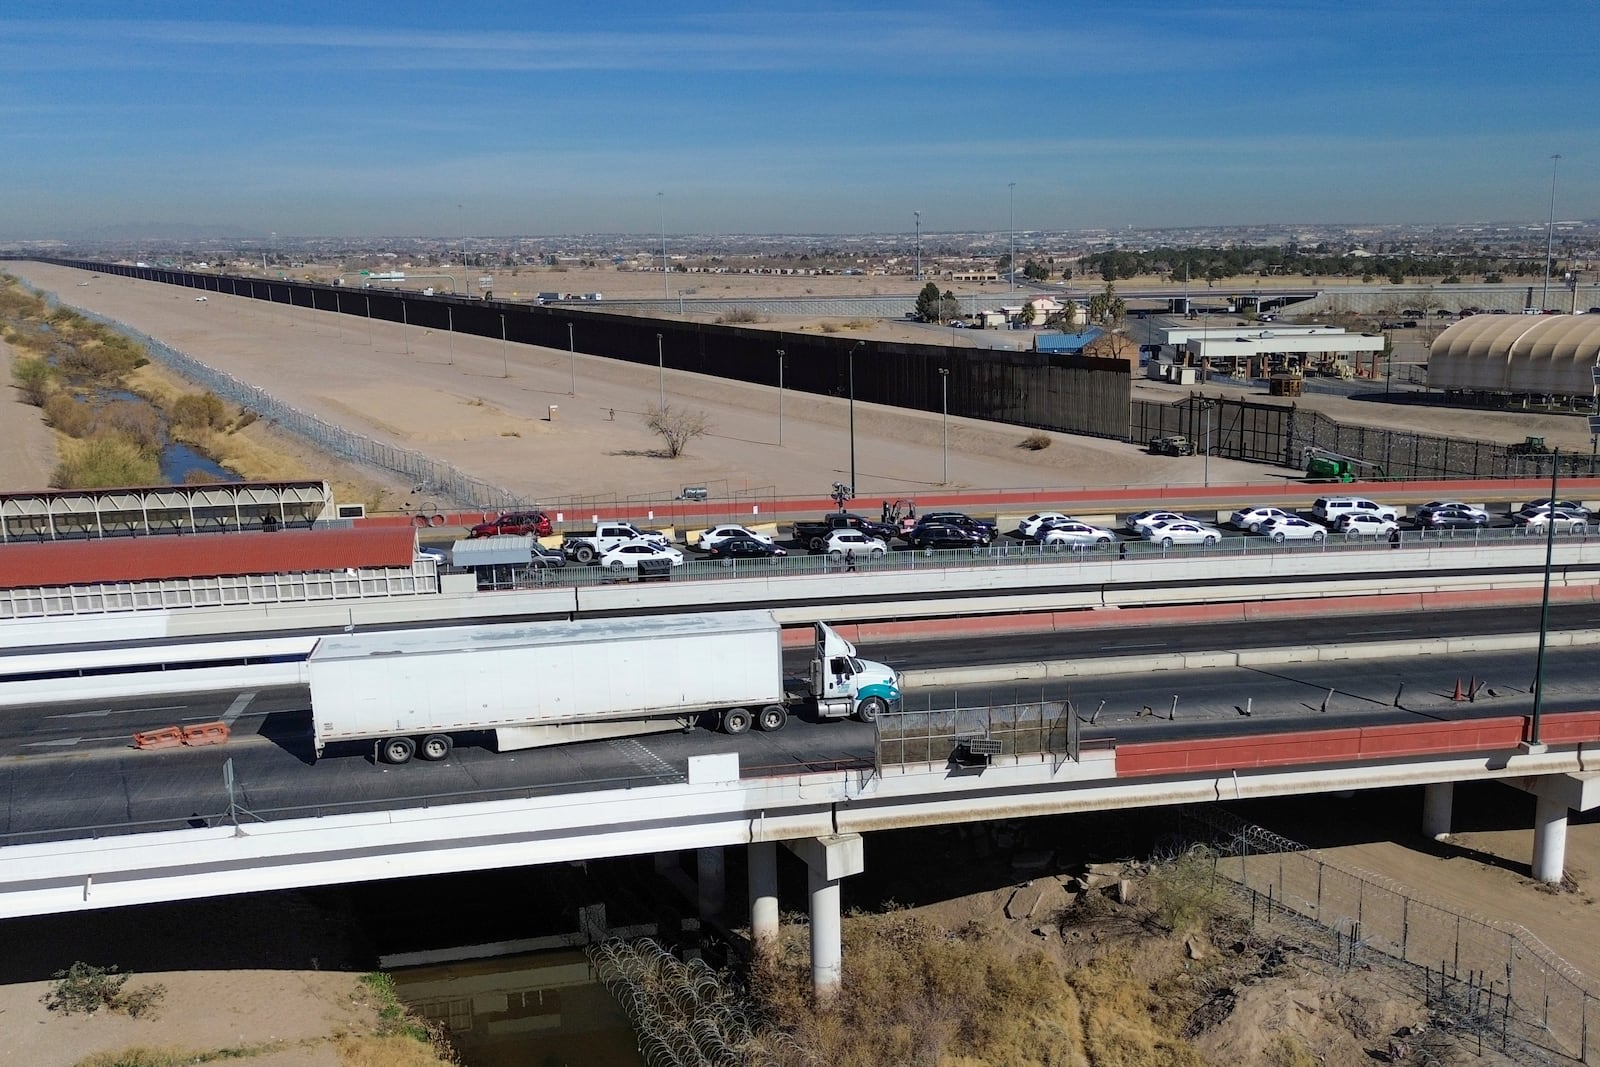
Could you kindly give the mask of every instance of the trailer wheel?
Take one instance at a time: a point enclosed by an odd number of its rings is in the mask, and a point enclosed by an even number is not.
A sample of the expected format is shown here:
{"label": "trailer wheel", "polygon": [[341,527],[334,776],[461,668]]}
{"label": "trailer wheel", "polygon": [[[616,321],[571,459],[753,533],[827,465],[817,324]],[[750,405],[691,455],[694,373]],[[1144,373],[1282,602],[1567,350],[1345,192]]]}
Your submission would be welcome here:
{"label": "trailer wheel", "polygon": [[410,761],[416,750],[416,746],[410,737],[391,737],[382,742],[380,749],[380,753],[382,761],[389,764],[397,765],[404,764]]}
{"label": "trailer wheel", "polygon": [[738,735],[749,731],[752,724],[752,716],[749,710],[743,707],[726,709],[721,714],[721,727],[723,732],[730,735]]}
{"label": "trailer wheel", "polygon": [[887,702],[879,697],[868,697],[860,702],[857,709],[856,718],[863,723],[874,723],[880,715],[888,710]]}
{"label": "trailer wheel", "polygon": [[774,704],[763,707],[756,721],[757,728],[763,732],[772,732],[782,729],[786,724],[788,716],[787,710],[781,705]]}
{"label": "trailer wheel", "polygon": [[418,747],[416,755],[422,759],[430,761],[439,761],[447,758],[451,753],[453,746],[453,740],[449,735],[441,734],[426,735]]}

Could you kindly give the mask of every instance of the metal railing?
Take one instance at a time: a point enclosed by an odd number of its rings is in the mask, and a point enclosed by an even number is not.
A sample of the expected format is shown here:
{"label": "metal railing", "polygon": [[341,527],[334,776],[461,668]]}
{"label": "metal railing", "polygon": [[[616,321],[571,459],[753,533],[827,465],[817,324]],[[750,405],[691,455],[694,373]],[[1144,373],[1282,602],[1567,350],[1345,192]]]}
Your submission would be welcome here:
{"label": "metal railing", "polygon": [[1218,853],[1217,872],[1250,893],[1260,913],[1270,920],[1273,910],[1318,927],[1334,940],[1341,960],[1358,966],[1363,956],[1380,957],[1407,967],[1431,1004],[1439,1004],[1461,1029],[1477,1032],[1480,1042],[1487,1036],[1494,1046],[1529,1062],[1549,1063],[1553,1055],[1589,1064],[1599,1050],[1590,1034],[1588,1015],[1594,999],[1588,979],[1521,925],[1470,915],[1421,897],[1409,888],[1373,874],[1335,863],[1321,854],[1218,809],[1189,807],[1180,810],[1183,837],[1205,842]]}
{"label": "metal railing", "polygon": [[904,710],[880,715],[876,722],[876,766],[880,775],[885,768],[934,763],[986,765],[992,759],[1003,758],[1013,762],[1052,762],[1077,761],[1080,754],[1080,722],[1069,702],[1040,700],[948,709]]}

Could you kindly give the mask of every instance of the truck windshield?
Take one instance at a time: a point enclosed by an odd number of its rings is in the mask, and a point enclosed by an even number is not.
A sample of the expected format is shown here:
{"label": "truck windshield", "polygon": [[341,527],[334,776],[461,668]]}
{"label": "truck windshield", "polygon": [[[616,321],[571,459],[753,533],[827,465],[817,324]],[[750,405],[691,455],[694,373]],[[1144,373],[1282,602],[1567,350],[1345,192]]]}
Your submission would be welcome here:
{"label": "truck windshield", "polygon": [[865,672],[861,662],[857,659],[852,657],[848,659],[851,669],[851,673],[856,674],[861,674]]}

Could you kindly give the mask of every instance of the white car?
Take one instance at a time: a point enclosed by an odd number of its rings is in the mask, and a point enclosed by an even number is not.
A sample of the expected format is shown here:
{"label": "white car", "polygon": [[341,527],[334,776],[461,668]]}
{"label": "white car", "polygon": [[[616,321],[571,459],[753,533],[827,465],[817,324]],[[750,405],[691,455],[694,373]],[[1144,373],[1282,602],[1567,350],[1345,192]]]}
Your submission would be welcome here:
{"label": "white car", "polygon": [[1374,538],[1385,537],[1398,529],[1398,523],[1373,512],[1351,512],[1341,516],[1335,527],[1344,533],[1346,537],[1352,539],[1369,536]]}
{"label": "white car", "polygon": [[1142,534],[1145,539],[1163,546],[1198,544],[1208,546],[1218,543],[1222,537],[1221,530],[1189,519],[1182,519],[1145,527]]}
{"label": "white car", "polygon": [[839,560],[852,551],[856,559],[879,558],[887,553],[887,543],[881,539],[869,536],[859,531],[847,529],[840,529],[832,532],[825,544],[825,551],[831,559]]}
{"label": "white car", "polygon": [[637,568],[641,560],[669,560],[673,567],[683,565],[685,557],[681,551],[673,547],[642,539],[634,539],[618,545],[603,553],[598,560],[600,566],[615,571]]}
{"label": "white car", "polygon": [[1059,523],[1045,529],[1038,539],[1043,546],[1065,546],[1078,547],[1097,544],[1108,544],[1116,540],[1116,535],[1113,530],[1073,520]]}
{"label": "white car", "polygon": [[707,529],[700,534],[697,547],[708,550],[730,539],[737,538],[748,538],[769,545],[774,543],[770,536],[752,531],[738,524],[724,524]]}
{"label": "white car", "polygon": [[1018,531],[1024,538],[1036,538],[1047,528],[1054,525],[1069,523],[1076,521],[1072,517],[1060,512],[1041,512],[1030,515],[1018,523]]}
{"label": "white car", "polygon": [[1259,532],[1262,524],[1268,521],[1292,516],[1292,512],[1273,506],[1256,506],[1234,511],[1229,520],[1231,526],[1254,533]]}
{"label": "white car", "polygon": [[1259,533],[1279,543],[1291,540],[1308,540],[1321,543],[1327,536],[1327,529],[1320,524],[1295,516],[1286,516],[1263,523],[1260,527]]}
{"label": "white car", "polygon": [[1130,531],[1143,534],[1143,531],[1154,524],[1173,521],[1192,521],[1180,513],[1164,510],[1151,510],[1127,516],[1124,520],[1124,527]]}
{"label": "white car", "polygon": [[1555,531],[1559,533],[1586,534],[1588,530],[1588,518],[1582,512],[1557,509],[1552,514],[1549,510],[1516,516],[1517,523],[1525,528],[1528,533],[1543,536],[1547,533],[1547,525],[1553,522]]}

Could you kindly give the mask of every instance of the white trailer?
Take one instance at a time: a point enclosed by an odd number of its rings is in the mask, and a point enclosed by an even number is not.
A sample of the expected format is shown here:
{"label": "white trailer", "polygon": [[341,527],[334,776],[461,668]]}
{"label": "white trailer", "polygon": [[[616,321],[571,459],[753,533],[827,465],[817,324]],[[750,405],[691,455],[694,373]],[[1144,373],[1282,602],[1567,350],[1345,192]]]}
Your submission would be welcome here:
{"label": "white trailer", "polygon": [[337,635],[320,639],[308,659],[316,753],[320,756],[329,743],[373,739],[384,762],[404,763],[414,755],[433,761],[447,757],[461,732],[492,732],[497,751],[693,727],[709,713],[725,733],[781,729],[792,705],[803,701],[822,717],[856,716],[868,720],[899,702],[899,679],[889,667],[856,658],[854,647],[828,625],[818,622],[810,676],[785,691],[780,628],[768,611],[735,612],[433,628]]}

